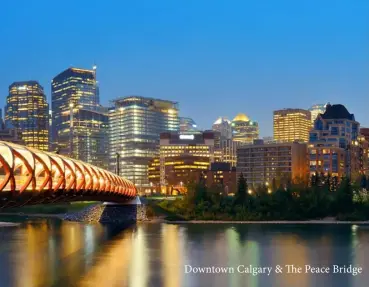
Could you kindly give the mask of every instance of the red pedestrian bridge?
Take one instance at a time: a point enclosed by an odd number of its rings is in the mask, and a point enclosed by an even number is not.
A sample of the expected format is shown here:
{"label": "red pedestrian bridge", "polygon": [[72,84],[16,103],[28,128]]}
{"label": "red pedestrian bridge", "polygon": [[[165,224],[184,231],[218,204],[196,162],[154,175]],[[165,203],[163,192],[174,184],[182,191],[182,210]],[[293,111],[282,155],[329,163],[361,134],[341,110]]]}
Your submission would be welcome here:
{"label": "red pedestrian bridge", "polygon": [[0,208],[35,204],[52,203],[62,201],[104,201],[122,203],[132,199],[136,197],[137,193],[136,189],[133,183],[115,174],[87,163],[60,155],[6,142],[0,141]]}

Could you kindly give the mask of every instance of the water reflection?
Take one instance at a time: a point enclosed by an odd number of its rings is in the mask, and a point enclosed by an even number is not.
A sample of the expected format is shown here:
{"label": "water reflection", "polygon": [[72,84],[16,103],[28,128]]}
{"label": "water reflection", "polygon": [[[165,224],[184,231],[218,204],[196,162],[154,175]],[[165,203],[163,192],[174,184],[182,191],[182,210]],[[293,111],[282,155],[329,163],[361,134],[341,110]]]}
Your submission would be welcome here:
{"label": "water reflection", "polygon": [[[110,226],[81,224],[51,220],[34,220],[25,222],[20,227],[8,228],[0,228],[0,270],[1,286],[18,286],[22,287],[47,286],[132,286],[136,287],[155,286],[233,286],[366,286],[369,279],[369,274],[365,269],[369,264],[369,258],[365,255],[369,253],[369,230],[361,227],[321,225],[275,225],[187,224],[183,225],[165,224],[142,224],[124,229]],[[350,275],[314,274],[276,274],[253,276],[249,274],[239,274],[236,269],[238,265],[267,267],[288,264],[304,267],[307,263],[314,266],[330,266],[334,264],[363,266],[364,273],[355,277]],[[203,274],[185,273],[185,265],[196,267],[235,267],[235,274]]]}

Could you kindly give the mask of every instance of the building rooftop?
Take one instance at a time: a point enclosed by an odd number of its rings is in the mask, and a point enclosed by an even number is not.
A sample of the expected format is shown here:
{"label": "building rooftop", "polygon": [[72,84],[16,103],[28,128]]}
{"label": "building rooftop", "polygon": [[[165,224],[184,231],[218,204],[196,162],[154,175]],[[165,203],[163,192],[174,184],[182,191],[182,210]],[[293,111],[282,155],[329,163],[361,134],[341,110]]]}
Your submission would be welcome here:
{"label": "building rooftop", "polygon": [[349,113],[345,106],[340,104],[332,105],[328,103],[326,106],[326,110],[324,114],[321,115],[323,119],[346,119],[355,121],[355,119],[354,115]]}
{"label": "building rooftop", "polygon": [[241,113],[240,113],[232,120],[235,121],[242,121],[247,122],[251,120],[245,115],[246,114]]}
{"label": "building rooftop", "polygon": [[230,121],[225,117],[220,117],[212,124],[214,125],[223,124],[221,123],[226,122],[230,124]]}

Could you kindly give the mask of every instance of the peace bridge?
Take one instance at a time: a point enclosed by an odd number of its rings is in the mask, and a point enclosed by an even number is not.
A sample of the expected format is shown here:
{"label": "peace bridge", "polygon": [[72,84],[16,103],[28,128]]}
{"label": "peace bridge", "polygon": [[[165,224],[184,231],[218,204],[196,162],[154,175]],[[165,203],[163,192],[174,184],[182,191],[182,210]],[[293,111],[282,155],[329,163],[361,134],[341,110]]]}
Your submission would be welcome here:
{"label": "peace bridge", "polygon": [[136,188],[133,183],[117,175],[105,170],[83,162],[54,153],[46,152],[27,147],[6,142],[0,141],[0,208],[20,206],[34,204],[43,204],[54,203],[62,201],[98,201],[119,203],[123,203],[131,200],[135,198],[137,194]]}

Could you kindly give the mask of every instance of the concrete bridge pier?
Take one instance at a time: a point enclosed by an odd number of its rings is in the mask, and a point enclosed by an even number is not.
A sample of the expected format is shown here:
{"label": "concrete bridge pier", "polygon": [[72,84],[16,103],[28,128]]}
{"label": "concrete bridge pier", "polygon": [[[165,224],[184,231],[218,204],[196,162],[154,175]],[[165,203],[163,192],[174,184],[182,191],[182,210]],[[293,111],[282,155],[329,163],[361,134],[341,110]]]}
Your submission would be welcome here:
{"label": "concrete bridge pier", "polygon": [[99,203],[95,205],[88,207],[81,211],[72,214],[68,214],[64,216],[64,220],[84,222],[95,223],[104,223],[123,224],[134,223],[138,221],[143,221],[147,220],[145,207],[140,200],[138,196],[134,199],[123,203],[115,203],[109,202]]}

